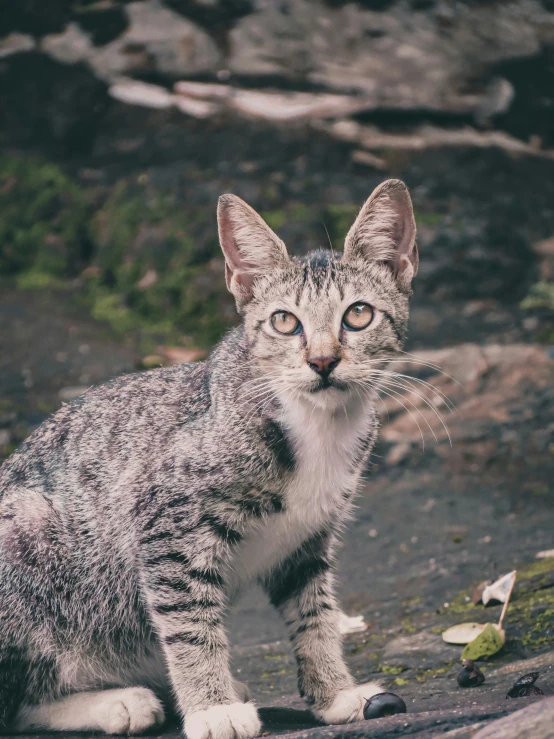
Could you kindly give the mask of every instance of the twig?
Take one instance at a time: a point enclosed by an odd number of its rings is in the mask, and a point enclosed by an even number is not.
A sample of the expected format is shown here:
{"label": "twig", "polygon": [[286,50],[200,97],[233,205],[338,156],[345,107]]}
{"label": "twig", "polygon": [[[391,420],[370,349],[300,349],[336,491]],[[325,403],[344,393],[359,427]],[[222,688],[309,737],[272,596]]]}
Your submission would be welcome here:
{"label": "twig", "polygon": [[510,599],[514,588],[517,576],[517,572],[515,576],[514,576],[512,584],[507,596],[506,600],[503,606],[502,610],[498,624],[498,629],[501,630],[502,628],[503,621],[505,617]]}

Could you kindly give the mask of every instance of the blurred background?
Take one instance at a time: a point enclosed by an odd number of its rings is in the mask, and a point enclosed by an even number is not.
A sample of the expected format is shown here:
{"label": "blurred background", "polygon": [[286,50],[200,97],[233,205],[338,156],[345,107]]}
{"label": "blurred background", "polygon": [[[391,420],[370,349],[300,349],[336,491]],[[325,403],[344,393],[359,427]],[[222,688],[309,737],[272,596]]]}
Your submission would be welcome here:
{"label": "blurred background", "polygon": [[[225,285],[215,217],[218,194],[233,191],[257,209],[295,254],[332,243],[338,249],[361,204],[382,179],[399,176],[409,185],[415,206],[421,258],[407,349],[442,367],[450,377],[415,366],[409,372],[441,389],[457,406],[457,413],[420,383],[406,392],[422,427],[391,398],[383,397],[383,431],[358,521],[344,554],[343,602],[376,623],[393,609],[398,624],[423,607],[438,607],[480,575],[504,571],[553,546],[554,495],[554,2],[547,0],[111,0],[3,0],[0,10],[0,453],[5,457],[50,413],[91,386],[123,372],[201,358],[237,319]],[[263,633],[268,615],[251,602],[251,619],[234,625],[245,641]],[[530,648],[520,635],[513,644],[518,655]],[[545,626],[543,646],[554,645],[554,633]],[[452,448],[435,410],[449,426]]]}

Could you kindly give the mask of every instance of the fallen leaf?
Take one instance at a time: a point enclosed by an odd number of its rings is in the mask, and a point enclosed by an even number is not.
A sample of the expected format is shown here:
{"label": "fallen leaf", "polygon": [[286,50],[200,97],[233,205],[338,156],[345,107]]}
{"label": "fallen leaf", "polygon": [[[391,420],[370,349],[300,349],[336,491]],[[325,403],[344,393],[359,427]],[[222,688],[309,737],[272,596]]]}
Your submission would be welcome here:
{"label": "fallen leaf", "polygon": [[505,603],[513,588],[516,578],[516,571],[513,571],[500,578],[491,585],[487,586],[483,591],[482,596],[482,601],[485,606],[491,601],[496,601],[500,603]]}
{"label": "fallen leaf", "polygon": [[488,624],[481,624],[473,622],[467,622],[452,627],[443,632],[442,637],[445,642],[451,644],[464,645],[468,644],[481,634]]}
{"label": "fallen leaf", "polygon": [[494,624],[489,623],[475,639],[466,645],[462,653],[462,658],[475,661],[495,654],[505,645],[506,635],[504,629],[500,629]]}

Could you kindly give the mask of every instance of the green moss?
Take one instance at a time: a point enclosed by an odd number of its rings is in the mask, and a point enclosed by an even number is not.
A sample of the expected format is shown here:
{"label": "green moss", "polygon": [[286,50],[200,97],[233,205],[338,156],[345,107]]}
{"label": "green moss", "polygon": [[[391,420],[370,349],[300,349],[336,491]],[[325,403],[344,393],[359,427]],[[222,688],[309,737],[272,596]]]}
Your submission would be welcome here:
{"label": "green moss", "polygon": [[359,206],[351,204],[329,204],[325,210],[323,219],[328,229],[330,237],[333,243],[339,243],[343,240],[356,217],[359,211]]}
{"label": "green moss", "polygon": [[547,558],[543,559],[537,560],[529,564],[517,568],[517,582],[528,579],[537,575],[550,572],[554,572],[554,558]]}
{"label": "green moss", "polygon": [[[551,319],[554,318],[554,282],[540,281],[531,286],[529,293],[521,303],[521,307],[526,310],[538,309],[544,311],[549,315]],[[537,334],[537,339],[544,343],[550,343],[554,342],[554,329],[552,325],[548,325]]]}
{"label": "green moss", "polygon": [[54,275],[36,268],[32,268],[18,273],[15,279],[17,287],[22,290],[33,290],[49,288],[50,289],[58,289],[67,287],[67,282]]}
{"label": "green moss", "polygon": [[[54,164],[25,156],[3,155],[0,159],[0,186],[3,196],[0,218],[0,273],[14,280],[19,289],[72,289],[74,296],[96,319],[108,324],[116,335],[136,338],[146,351],[159,343],[185,343],[206,347],[217,341],[234,320],[234,303],[226,290],[212,207],[183,207],[169,194],[155,191],[144,181],[122,181],[105,191],[82,186]],[[146,274],[155,277],[141,283]]]}
{"label": "green moss", "polygon": [[420,225],[433,226],[437,226],[441,224],[444,219],[444,215],[443,214],[431,212],[432,213],[424,213],[417,211],[415,213],[416,224]]}
{"label": "green moss", "polygon": [[541,281],[532,285],[532,286],[528,295],[521,303],[521,307],[525,309],[542,308],[554,312],[554,282]]}
{"label": "green moss", "polygon": [[397,666],[382,664],[377,666],[378,671],[385,674],[394,675],[398,675],[407,670],[408,668],[404,666]]}
{"label": "green moss", "polygon": [[478,606],[474,605],[470,598],[469,591],[463,591],[452,598],[449,604],[448,608],[442,608],[441,613],[453,613],[466,614],[466,615],[472,611],[482,610],[482,606]]}
{"label": "green moss", "polygon": [[[222,255],[218,244],[213,205],[187,204],[170,192],[162,192],[151,184],[146,173],[124,179],[108,187],[84,185],[50,162],[26,156],[6,154],[0,157],[0,188],[2,195],[0,218],[0,272],[23,289],[67,290],[96,319],[108,325],[117,336],[138,343],[141,353],[153,353],[159,343],[208,347],[217,342],[225,331],[238,320],[232,298],[226,290]],[[331,242],[339,245],[358,212],[358,205],[348,204],[323,206],[298,202],[284,204],[277,188],[271,183],[262,194],[268,209],[263,214],[270,226],[277,231],[291,223],[302,223],[307,228],[325,223]],[[195,173],[198,179],[207,178],[207,173]]]}
{"label": "green moss", "polygon": [[266,671],[261,674],[261,678],[264,679],[268,679],[273,678],[277,675],[282,675],[287,674],[288,671],[284,668],[281,668],[281,669],[273,671]]}
{"label": "green moss", "polygon": [[0,189],[2,193],[2,206],[0,210],[0,271],[4,276],[32,270],[34,274],[44,276],[69,277],[85,264],[90,247],[90,240],[87,225],[90,205],[84,192],[55,165],[39,159],[6,155],[1,155],[0,160]]}
{"label": "green moss", "polygon": [[393,680],[393,684],[399,687],[409,684],[409,680],[402,678],[397,677]]}
{"label": "green moss", "polygon": [[274,210],[270,211],[265,211],[260,214],[271,228],[276,231],[280,230],[286,222],[287,218],[285,212],[282,210]]}
{"label": "green moss", "polygon": [[442,667],[420,671],[416,676],[417,682],[425,682],[430,679],[438,677],[444,675],[452,670],[453,667],[458,664],[458,660],[451,660]]}
{"label": "green moss", "polygon": [[402,622],[402,630],[404,633],[411,634],[416,633],[418,629],[414,626],[410,618],[405,618]]}

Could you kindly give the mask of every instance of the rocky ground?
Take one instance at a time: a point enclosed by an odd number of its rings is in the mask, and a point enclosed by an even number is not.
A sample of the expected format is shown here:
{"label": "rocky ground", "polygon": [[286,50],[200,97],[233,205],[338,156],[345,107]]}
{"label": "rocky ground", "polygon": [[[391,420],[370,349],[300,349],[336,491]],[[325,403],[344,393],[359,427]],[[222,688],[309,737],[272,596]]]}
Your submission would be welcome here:
{"label": "rocky ground", "polygon": [[[381,436],[342,552],[339,582],[344,611],[365,617],[367,630],[345,636],[346,657],[358,681],[377,678],[407,701],[408,714],[345,727],[323,728],[314,724],[297,695],[295,669],[283,628],[258,590],[246,594],[235,606],[229,621],[235,673],[248,683],[264,718],[264,732],[297,736],[454,737],[549,739],[554,733],[554,558],[536,559],[537,552],[554,548],[554,339],[552,298],[521,304],[539,282],[548,293],[554,278],[554,176],[552,106],[554,11],[550,0],[475,1],[425,0],[347,3],[337,0],[272,3],[264,0],[60,2],[45,14],[42,2],[9,2],[0,16],[0,143],[6,155],[0,159],[0,344],[0,458],[5,457],[50,413],[88,387],[124,372],[200,356],[236,318],[223,286],[222,262],[215,236],[215,203],[220,192],[234,191],[260,210],[296,254],[327,243],[326,228],[337,248],[361,202],[388,175],[406,179],[415,204],[421,254],[407,352],[395,369],[409,376],[399,400],[383,395]],[[485,684],[465,691],[457,686],[461,648],[445,645],[440,632],[461,621],[498,621],[499,608],[472,605],[474,586],[514,569],[518,571],[517,587],[506,618],[506,647],[482,664]],[[504,698],[516,678],[535,669],[546,697]]]}

